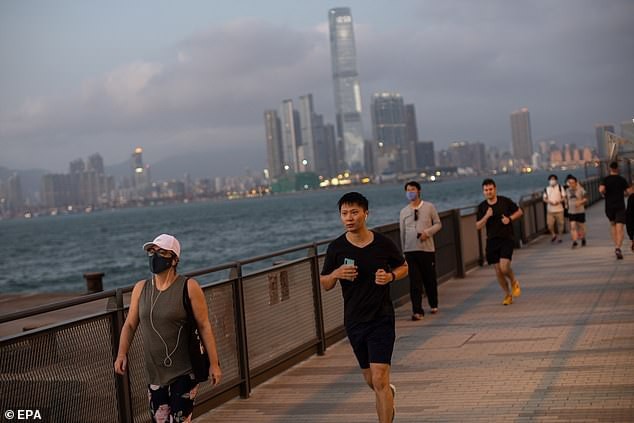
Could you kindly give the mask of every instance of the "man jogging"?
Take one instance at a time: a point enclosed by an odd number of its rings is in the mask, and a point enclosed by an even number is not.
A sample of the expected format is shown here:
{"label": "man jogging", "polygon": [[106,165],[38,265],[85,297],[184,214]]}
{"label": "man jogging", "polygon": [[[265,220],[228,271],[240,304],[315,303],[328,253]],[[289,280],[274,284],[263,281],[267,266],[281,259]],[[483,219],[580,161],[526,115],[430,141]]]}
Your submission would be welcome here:
{"label": "man jogging", "polygon": [[511,265],[514,243],[512,221],[519,219],[524,212],[509,198],[497,195],[496,184],[492,179],[485,179],[482,184],[485,200],[478,205],[476,228],[479,230],[486,226],[487,237],[486,250],[487,263],[495,265],[496,276],[501,287],[505,294],[503,305],[511,305],[514,297],[518,297],[521,293],[520,285],[512,270]]}
{"label": "man jogging", "polygon": [[346,232],[331,243],[328,247],[320,279],[322,287],[330,291],[339,280],[342,290],[344,305],[344,324],[346,332],[367,384],[375,393],[376,409],[379,423],[388,423],[394,420],[394,399],[395,387],[390,384],[390,372],[391,360],[395,339],[395,325],[393,304],[390,295],[389,283],[407,276],[408,268],[407,263],[395,244],[386,236],[368,229],[366,223],[368,212],[368,200],[358,192],[351,192],[342,196],[338,203],[340,217]]}

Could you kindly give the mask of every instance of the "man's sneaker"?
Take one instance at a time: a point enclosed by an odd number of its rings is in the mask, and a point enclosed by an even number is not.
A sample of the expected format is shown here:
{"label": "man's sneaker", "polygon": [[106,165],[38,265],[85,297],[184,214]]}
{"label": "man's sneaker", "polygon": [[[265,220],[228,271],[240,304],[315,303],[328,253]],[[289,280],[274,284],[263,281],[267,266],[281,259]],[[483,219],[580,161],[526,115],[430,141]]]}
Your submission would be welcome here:
{"label": "man's sneaker", "polygon": [[551,238],[551,243],[553,243],[557,240],[557,236],[556,235]]}
{"label": "man's sneaker", "polygon": [[515,280],[512,284],[512,296],[515,297],[519,297],[521,294],[521,290],[520,285],[518,280]]}
{"label": "man's sneaker", "polygon": [[572,245],[572,249],[573,249],[577,248],[578,244],[577,241],[573,241]]}
{"label": "man's sneaker", "polygon": [[393,398],[393,407],[392,422],[394,421],[395,415],[395,401],[396,389],[395,385],[391,384],[390,383],[390,388],[392,392]]}
{"label": "man's sneaker", "polygon": [[423,319],[424,318],[424,314],[417,313],[413,313],[411,319],[413,321],[419,321]]}
{"label": "man's sneaker", "polygon": [[513,303],[512,295],[506,295],[504,299],[502,304],[506,306],[507,305],[509,305]]}
{"label": "man's sneaker", "polygon": [[[581,242],[581,244],[582,246],[586,246],[586,240],[584,237]],[[634,248],[634,243],[633,245],[633,250]]]}
{"label": "man's sneaker", "polygon": [[436,314],[438,312],[438,308],[431,308],[431,312],[432,314]]}
{"label": "man's sneaker", "polygon": [[623,256],[620,248],[616,248],[615,251],[615,252],[617,259],[623,259]]}

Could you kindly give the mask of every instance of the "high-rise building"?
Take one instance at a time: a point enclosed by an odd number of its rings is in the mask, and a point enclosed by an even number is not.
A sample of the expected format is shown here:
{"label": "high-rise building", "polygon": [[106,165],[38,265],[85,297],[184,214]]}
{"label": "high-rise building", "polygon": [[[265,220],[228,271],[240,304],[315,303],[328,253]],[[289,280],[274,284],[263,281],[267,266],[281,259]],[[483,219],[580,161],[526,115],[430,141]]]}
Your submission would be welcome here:
{"label": "high-rise building", "polygon": [[623,137],[630,142],[620,145],[619,154],[624,155],[630,158],[634,158],[634,119],[622,121],[620,125],[621,133],[621,137]]}
{"label": "high-rise building", "polygon": [[605,159],[608,155],[608,151],[604,133],[607,132],[605,131],[614,133],[614,125],[608,124],[596,124],[595,127],[595,131],[597,146],[597,153],[600,159]]}
{"label": "high-rise building", "polygon": [[69,173],[72,174],[76,173],[80,173],[86,170],[86,168],[84,160],[80,158],[79,158],[70,162],[69,167]]}
{"label": "high-rise building", "polygon": [[95,171],[98,175],[102,175],[105,173],[104,170],[104,164],[103,159],[100,154],[96,153],[88,157],[87,170]]}
{"label": "high-rise building", "polygon": [[513,112],[510,117],[511,123],[512,137],[513,155],[515,160],[519,160],[525,164],[530,164],[532,160],[533,150],[531,131],[530,116],[528,108],[524,108]]}
{"label": "high-rise building", "polygon": [[315,171],[320,175],[329,178],[336,174],[337,170],[336,153],[336,145],[334,131],[334,126],[330,124],[325,124],[323,115],[318,114],[314,114],[312,119],[313,133],[313,139],[314,145],[316,166]]}
{"label": "high-rise building", "polygon": [[418,135],[416,113],[414,104],[409,104],[405,106],[406,137],[408,152],[408,160],[405,161],[406,166],[406,170],[413,170],[417,168],[417,156],[416,158],[417,150]]}
{"label": "high-rise building", "polygon": [[394,172],[404,171],[408,166],[403,165],[407,158],[408,151],[406,138],[407,134],[405,110],[404,102],[402,96],[396,93],[382,92],[373,94],[371,105],[371,110],[373,139],[379,143],[385,148],[379,151],[395,152],[397,158],[394,164]]}
{"label": "high-rise building", "polygon": [[476,172],[483,172],[486,168],[486,157],[484,144],[479,142],[474,143],[464,142],[455,142],[450,145],[449,150],[448,149],[451,164],[455,166],[472,169]]}
{"label": "high-rise building", "polygon": [[298,162],[300,171],[315,171],[317,167],[315,151],[315,142],[314,137],[315,133],[314,118],[315,114],[314,111],[312,94],[307,94],[299,97],[299,124],[301,136],[301,144],[298,149]]}
{"label": "high-rise building", "polygon": [[20,176],[16,173],[15,173],[9,177],[7,181],[7,204],[6,206],[10,212],[16,213],[23,212],[24,200],[21,184]]}
{"label": "high-rise building", "polygon": [[297,114],[293,107],[293,102],[291,99],[287,99],[282,102],[280,109],[281,131],[282,147],[283,167],[284,171],[299,172],[297,148],[299,135],[297,130],[300,123],[296,121]]}
{"label": "high-rise building", "polygon": [[269,175],[272,180],[280,176],[283,172],[283,150],[281,136],[281,124],[276,110],[269,110],[264,112],[268,164]]}
{"label": "high-rise building", "polygon": [[416,152],[416,169],[433,169],[435,166],[435,162],[434,141],[422,141],[415,144]]}
{"label": "high-rise building", "polygon": [[344,164],[346,168],[355,172],[364,170],[364,146],[363,129],[361,116],[362,110],[361,94],[356,61],[356,50],[352,16],[349,8],[334,8],[329,11],[329,24],[331,57],[336,117],[337,135],[342,147]]}
{"label": "high-rise building", "polygon": [[140,147],[136,147],[131,157],[131,162],[132,176],[133,186],[137,189],[137,193],[141,194],[150,188],[151,180],[149,170],[150,172],[149,166],[144,166],[142,155],[144,150]]}

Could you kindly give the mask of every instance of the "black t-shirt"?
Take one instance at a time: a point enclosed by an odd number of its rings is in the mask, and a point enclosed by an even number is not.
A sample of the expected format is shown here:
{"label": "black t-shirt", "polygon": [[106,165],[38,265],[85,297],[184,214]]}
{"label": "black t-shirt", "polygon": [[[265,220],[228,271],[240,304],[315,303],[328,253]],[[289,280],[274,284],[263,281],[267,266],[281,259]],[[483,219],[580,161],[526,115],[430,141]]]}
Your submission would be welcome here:
{"label": "black t-shirt", "polygon": [[627,180],[619,175],[609,175],[603,179],[601,184],[605,186],[605,208],[607,209],[618,210],[625,209],[625,204],[624,193],[628,186]]}
{"label": "black t-shirt", "polygon": [[514,240],[513,226],[512,223],[506,225],[502,223],[502,215],[509,217],[518,210],[517,204],[507,197],[501,196],[497,196],[497,200],[495,204],[491,205],[485,200],[479,204],[477,212],[477,220],[481,220],[490,206],[493,210],[493,215],[486,221],[487,239],[498,238],[509,239]]}
{"label": "black t-shirt", "polygon": [[373,231],[374,239],[370,244],[362,248],[356,247],[347,240],[345,233],[333,241],[328,247],[321,275],[328,275],[345,263],[343,259],[352,259],[357,267],[358,275],[354,281],[340,280],[344,302],[344,325],[370,321],[385,316],[394,316],[394,311],[390,295],[390,285],[379,285],[375,283],[375,274],[377,270],[382,269],[388,272],[404,264],[405,260],[395,244],[388,237]]}

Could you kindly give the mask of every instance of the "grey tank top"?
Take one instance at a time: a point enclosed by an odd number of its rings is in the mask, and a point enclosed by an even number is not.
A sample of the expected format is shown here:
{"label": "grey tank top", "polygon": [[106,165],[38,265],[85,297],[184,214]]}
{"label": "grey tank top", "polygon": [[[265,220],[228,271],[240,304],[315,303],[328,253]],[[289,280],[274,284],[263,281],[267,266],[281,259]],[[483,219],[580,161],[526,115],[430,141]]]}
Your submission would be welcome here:
{"label": "grey tank top", "polygon": [[186,278],[179,275],[172,285],[162,292],[155,288],[151,280],[146,281],[142,291],[139,303],[139,324],[142,336],[147,375],[150,384],[164,386],[168,385],[180,376],[189,373],[192,369],[187,346],[186,313],[183,303],[183,291]]}

